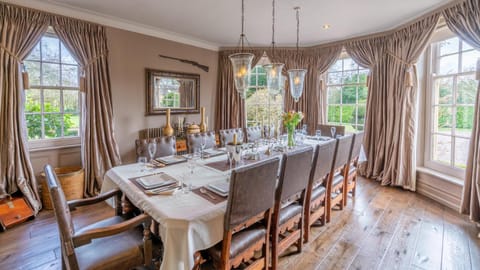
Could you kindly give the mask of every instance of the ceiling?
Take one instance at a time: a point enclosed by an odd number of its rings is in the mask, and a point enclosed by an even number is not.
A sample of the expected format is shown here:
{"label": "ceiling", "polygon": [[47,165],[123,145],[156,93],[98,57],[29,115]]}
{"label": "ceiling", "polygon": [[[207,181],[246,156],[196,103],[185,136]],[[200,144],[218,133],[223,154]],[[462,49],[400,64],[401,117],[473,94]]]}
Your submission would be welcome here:
{"label": "ceiling", "polygon": [[[63,14],[133,31],[149,34],[201,47],[212,49],[229,46],[236,46],[240,35],[241,0],[83,0],[5,0],[12,2]],[[300,46],[310,46],[337,40],[388,30],[411,20],[453,0],[296,0],[276,0],[276,20],[275,33],[277,46],[293,46],[296,41],[296,24],[294,6],[300,6]],[[272,35],[272,0],[245,0],[246,36],[251,46],[270,46]],[[332,25],[329,30],[322,29],[324,24]]]}

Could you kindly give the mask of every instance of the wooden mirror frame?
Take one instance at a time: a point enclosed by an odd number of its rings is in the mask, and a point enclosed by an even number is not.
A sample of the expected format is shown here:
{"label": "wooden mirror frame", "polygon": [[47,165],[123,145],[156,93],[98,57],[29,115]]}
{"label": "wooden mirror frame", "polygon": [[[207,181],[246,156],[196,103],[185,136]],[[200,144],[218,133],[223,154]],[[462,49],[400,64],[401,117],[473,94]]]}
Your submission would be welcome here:
{"label": "wooden mirror frame", "polygon": [[154,82],[153,78],[159,76],[178,78],[191,79],[195,81],[195,87],[194,91],[195,103],[193,108],[170,108],[172,114],[192,114],[199,113],[200,97],[200,75],[198,74],[188,73],[169,71],[150,69],[146,68],[146,115],[159,115],[166,114],[167,107],[163,108],[155,108],[153,99],[154,95]]}

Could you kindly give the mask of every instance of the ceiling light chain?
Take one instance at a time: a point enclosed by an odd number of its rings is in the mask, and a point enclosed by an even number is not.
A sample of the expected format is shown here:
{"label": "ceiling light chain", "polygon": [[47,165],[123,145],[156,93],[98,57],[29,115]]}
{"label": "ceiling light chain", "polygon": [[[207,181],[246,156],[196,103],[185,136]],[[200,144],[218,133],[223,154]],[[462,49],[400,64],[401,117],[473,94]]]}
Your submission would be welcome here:
{"label": "ceiling light chain", "polygon": [[299,29],[300,25],[299,12],[300,7],[296,7],[294,8],[296,11],[297,28],[296,46],[296,48],[298,54],[299,46]]}
{"label": "ceiling light chain", "polygon": [[[288,71],[290,86],[290,91],[291,95],[294,99],[295,102],[298,102],[303,92],[305,75],[307,71],[306,69],[289,69]],[[297,36],[296,45],[297,57],[299,53],[299,30],[300,22],[299,13],[300,7],[294,7],[295,12],[296,10],[297,32]],[[299,59],[301,58],[296,58]]]}

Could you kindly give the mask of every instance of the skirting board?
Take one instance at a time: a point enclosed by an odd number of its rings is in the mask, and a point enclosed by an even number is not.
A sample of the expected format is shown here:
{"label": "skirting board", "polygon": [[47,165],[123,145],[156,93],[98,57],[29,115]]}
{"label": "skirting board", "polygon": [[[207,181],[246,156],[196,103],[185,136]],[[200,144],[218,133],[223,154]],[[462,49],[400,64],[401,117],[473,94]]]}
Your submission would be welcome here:
{"label": "skirting board", "polygon": [[430,198],[454,210],[458,211],[460,206],[463,186],[461,184],[443,179],[436,175],[427,171],[429,170],[417,170],[417,183],[416,190],[418,193]]}

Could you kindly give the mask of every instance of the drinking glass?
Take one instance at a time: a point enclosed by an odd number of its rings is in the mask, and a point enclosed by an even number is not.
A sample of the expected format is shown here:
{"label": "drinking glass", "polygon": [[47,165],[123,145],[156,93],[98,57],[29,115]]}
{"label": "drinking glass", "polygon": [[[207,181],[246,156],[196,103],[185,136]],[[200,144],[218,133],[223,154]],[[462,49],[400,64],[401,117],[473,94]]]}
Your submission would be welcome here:
{"label": "drinking glass", "polygon": [[[233,156],[233,152],[231,151],[227,151],[227,156],[229,164],[229,171],[233,170],[232,169]],[[230,174],[229,172],[228,174]]]}
{"label": "drinking glass", "polygon": [[152,142],[148,144],[148,147],[147,147],[150,158],[150,161],[153,160],[154,156],[156,152],[156,143],[155,143]]}
{"label": "drinking glass", "polygon": [[183,174],[183,181],[181,184],[181,189],[183,194],[187,194],[192,190],[192,186],[191,179],[192,181],[193,172],[185,171]]}
{"label": "drinking glass", "polygon": [[331,132],[332,138],[335,138],[336,136],[335,137],[336,133],[336,127],[331,127]]}
{"label": "drinking glass", "polygon": [[308,128],[307,124],[303,124],[302,129],[302,133],[305,135],[307,135],[307,126]]}
{"label": "drinking glass", "polygon": [[194,172],[194,170],[196,166],[196,159],[195,159],[193,154],[188,156],[187,157],[187,164],[188,172],[191,174],[195,173]]}
{"label": "drinking glass", "polygon": [[139,157],[138,158],[138,163],[140,163],[141,167],[141,172],[144,172],[147,168],[147,164],[148,160],[146,156],[141,156]]}
{"label": "drinking glass", "polygon": [[201,136],[201,142],[200,140],[201,148],[201,157],[204,158],[204,150],[206,146],[206,136]]}
{"label": "drinking glass", "polygon": [[318,140],[320,140],[321,136],[321,130],[316,130],[316,134],[315,132],[316,138]]}

